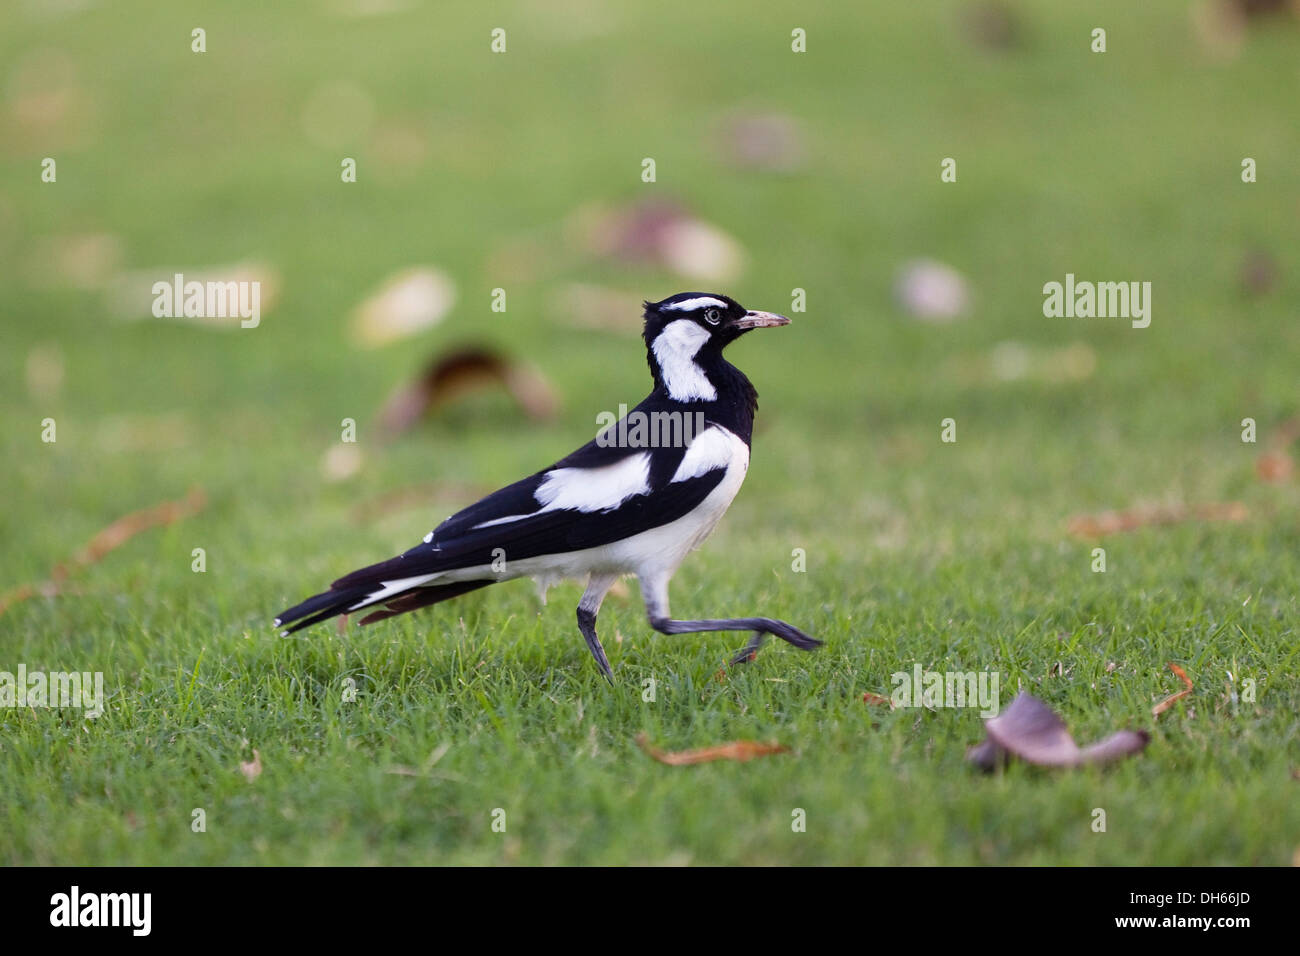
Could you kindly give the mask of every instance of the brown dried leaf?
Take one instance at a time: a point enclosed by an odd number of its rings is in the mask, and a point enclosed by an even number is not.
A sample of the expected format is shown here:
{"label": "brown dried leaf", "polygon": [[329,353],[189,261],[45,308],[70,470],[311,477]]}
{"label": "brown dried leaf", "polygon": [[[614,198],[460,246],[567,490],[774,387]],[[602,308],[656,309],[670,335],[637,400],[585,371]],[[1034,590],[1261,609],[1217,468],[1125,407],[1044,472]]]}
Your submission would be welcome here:
{"label": "brown dried leaf", "polygon": [[1294,473],[1294,462],[1291,456],[1284,451],[1278,450],[1262,452],[1256,460],[1256,473],[1259,480],[1266,483],[1283,483],[1290,479]]}
{"label": "brown dried leaf", "polygon": [[496,351],[484,346],[462,347],[437,357],[415,381],[401,387],[392,394],[379,413],[379,427],[386,437],[391,438],[409,429],[428,412],[466,393],[486,386],[501,385],[513,397],[526,416],[535,421],[551,421],[558,411],[559,399],[549,383],[537,370],[521,363],[509,361]]}
{"label": "brown dried leaf", "polygon": [[968,760],[989,771],[1013,755],[1036,765],[1059,767],[1072,767],[1109,762],[1142,751],[1150,740],[1145,731],[1121,730],[1083,749],[1078,747],[1059,716],[1044,702],[1022,691],[1001,714],[984,722],[988,740],[968,750]]}
{"label": "brown dried leaf", "polygon": [[1177,505],[1169,506],[1143,506],[1121,511],[1109,511],[1093,514],[1076,515],[1069,519],[1067,530],[1077,537],[1096,537],[1115,533],[1131,531],[1148,526],[1173,524],[1191,520],[1240,522],[1250,516],[1246,506],[1239,502],[1209,503],[1192,506]]}
{"label": "brown dried leaf", "polygon": [[[98,562],[108,553],[143,531],[156,526],[167,525],[196,514],[206,506],[206,495],[201,488],[195,487],[190,490],[183,500],[167,502],[134,512],[116,520],[92,538],[90,542],[70,560],[70,565],[83,567]],[[52,573],[52,578],[57,581],[66,577],[71,568],[59,564]]]}
{"label": "brown dried leaf", "polygon": [[1279,483],[1287,481],[1294,472],[1294,461],[1288,450],[1300,435],[1300,418],[1293,418],[1285,421],[1272,430],[1272,438],[1269,448],[1261,453],[1256,462],[1256,473],[1259,480],[1268,483]]}
{"label": "brown dried leaf", "polygon": [[97,562],[108,553],[143,531],[158,525],[167,525],[195,514],[206,506],[206,496],[201,488],[194,487],[183,500],[164,503],[129,514],[117,520],[97,534],[68,561],[55,566],[48,581],[17,587],[0,597],[0,615],[15,604],[38,595],[52,597],[60,593],[63,584],[73,571]]}
{"label": "brown dried leaf", "polygon": [[639,734],[636,738],[637,743],[645,753],[660,763],[675,766],[691,765],[722,760],[745,762],[758,757],[788,752],[789,748],[775,742],[765,743],[749,741],[736,741],[692,750],[673,752],[666,752],[651,746],[645,734]]}
{"label": "brown dried leaf", "polygon": [[1153,706],[1152,711],[1153,717],[1158,716],[1179,700],[1191,694],[1194,688],[1193,684],[1181,667],[1170,661],[1169,666],[1174,673],[1185,684],[1185,689],[1170,696]]}
{"label": "brown dried leaf", "polygon": [[867,692],[862,695],[864,703],[880,706],[888,706],[892,708],[892,702],[890,698],[873,692]]}

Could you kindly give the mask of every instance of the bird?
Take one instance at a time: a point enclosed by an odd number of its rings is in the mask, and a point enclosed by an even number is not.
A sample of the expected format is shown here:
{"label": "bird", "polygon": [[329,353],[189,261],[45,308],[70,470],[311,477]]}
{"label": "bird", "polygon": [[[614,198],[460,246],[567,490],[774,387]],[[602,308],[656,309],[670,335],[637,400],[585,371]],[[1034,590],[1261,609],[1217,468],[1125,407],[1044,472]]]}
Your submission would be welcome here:
{"label": "bird", "polygon": [[343,575],[327,589],[282,612],[274,622],[284,636],[334,617],[371,608],[362,625],[427,607],[506,580],[529,576],[538,583],[543,601],[549,585],[574,578],[587,585],[576,610],[578,629],[605,678],[613,685],[613,671],[596,631],[596,619],[608,590],[624,575],[637,577],[650,628],[665,635],[718,631],[753,632],[747,645],[730,660],[733,666],[753,660],[769,634],[807,651],[824,643],[785,621],[761,616],[681,620],[670,617],[669,581],[684,559],[711,533],[736,496],[748,471],[757,393],[749,379],[722,356],[725,348],[750,331],[789,325],[787,316],[747,309],[723,294],[687,292],[644,304],[643,338],[654,389],[640,404],[601,430],[592,441],[546,468],[501,489],[446,519],[403,554]]}

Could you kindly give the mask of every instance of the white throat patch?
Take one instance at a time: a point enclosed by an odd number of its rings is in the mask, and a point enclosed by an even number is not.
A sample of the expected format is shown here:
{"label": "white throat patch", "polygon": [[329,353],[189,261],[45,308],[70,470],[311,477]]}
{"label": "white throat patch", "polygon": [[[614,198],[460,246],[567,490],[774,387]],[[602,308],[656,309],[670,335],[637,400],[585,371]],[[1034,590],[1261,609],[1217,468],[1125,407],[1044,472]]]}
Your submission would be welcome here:
{"label": "white throat patch", "polygon": [[701,368],[694,360],[699,350],[710,337],[710,333],[695,322],[687,319],[679,319],[667,324],[663,330],[653,341],[652,350],[659,365],[663,380],[671,398],[677,401],[716,400],[718,393]]}

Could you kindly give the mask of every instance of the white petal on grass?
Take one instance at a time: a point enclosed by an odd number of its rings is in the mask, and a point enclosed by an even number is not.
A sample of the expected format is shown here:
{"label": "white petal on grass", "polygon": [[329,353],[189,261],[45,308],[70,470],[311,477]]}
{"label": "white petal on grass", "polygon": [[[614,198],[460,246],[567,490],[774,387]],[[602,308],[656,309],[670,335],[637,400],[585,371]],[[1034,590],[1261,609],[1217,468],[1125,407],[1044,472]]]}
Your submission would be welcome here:
{"label": "white petal on grass", "polygon": [[350,478],[359,472],[363,463],[363,456],[357,444],[340,442],[330,447],[322,458],[321,465],[322,476],[328,481],[337,482]]}
{"label": "white petal on grass", "polygon": [[919,259],[907,262],[899,272],[895,287],[895,293],[900,305],[912,316],[921,320],[942,323],[964,316],[969,311],[970,295],[967,282],[961,274],[951,267],[933,260]]}

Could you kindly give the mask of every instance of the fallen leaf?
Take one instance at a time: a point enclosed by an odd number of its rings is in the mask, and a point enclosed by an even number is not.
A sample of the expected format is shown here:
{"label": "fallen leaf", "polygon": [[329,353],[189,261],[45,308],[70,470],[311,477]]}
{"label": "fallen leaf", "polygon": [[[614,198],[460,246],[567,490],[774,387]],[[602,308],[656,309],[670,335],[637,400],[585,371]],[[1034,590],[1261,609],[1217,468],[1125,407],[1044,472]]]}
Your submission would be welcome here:
{"label": "fallen leaf", "polygon": [[888,706],[892,708],[892,701],[888,697],[872,692],[867,692],[862,695],[864,703],[880,706]]}
{"label": "fallen leaf", "polygon": [[1192,506],[1177,505],[1167,506],[1143,506],[1121,511],[1109,511],[1093,514],[1075,515],[1068,521],[1068,532],[1079,537],[1093,537],[1136,530],[1145,526],[1174,524],[1191,520],[1240,522],[1246,519],[1249,513],[1245,505],[1239,502],[1211,503]]}
{"label": "fallen leaf", "polygon": [[[143,531],[156,526],[165,526],[198,513],[206,506],[206,496],[202,489],[196,487],[190,490],[184,499],[167,502],[131,513],[116,520],[92,538],[90,542],[70,560],[71,566],[85,566],[98,562],[108,553]],[[66,577],[70,568],[64,564],[53,569],[52,578],[57,581]]]}
{"label": "fallen leaf", "polygon": [[675,766],[691,765],[721,760],[745,762],[758,757],[788,752],[789,748],[773,742],[767,743],[748,741],[736,741],[692,750],[673,752],[666,752],[650,745],[646,734],[639,734],[636,738],[637,743],[645,753],[660,763]]}
{"label": "fallen leaf", "polygon": [[493,385],[502,385],[514,399],[526,416],[535,421],[550,421],[557,415],[559,404],[557,395],[541,373],[526,364],[510,361],[489,347],[469,346],[443,354],[436,358],[415,381],[401,387],[390,396],[379,414],[379,426],[386,438],[391,438],[407,430],[431,410],[467,392]]}
{"label": "fallen leaf", "polygon": [[1290,479],[1294,472],[1294,462],[1291,456],[1284,451],[1273,450],[1261,453],[1256,462],[1256,473],[1259,480],[1266,483],[1282,483]]}
{"label": "fallen leaf", "polygon": [[1153,717],[1157,716],[1169,708],[1177,701],[1192,693],[1194,685],[1180,666],[1170,661],[1169,666],[1171,670],[1185,684],[1185,689],[1166,698],[1153,706],[1152,711]]}
{"label": "fallen leaf", "polygon": [[431,267],[417,267],[404,270],[391,276],[370,296],[355,309],[352,322],[353,340],[365,347],[374,348],[414,335],[439,323],[450,311],[456,299],[455,285],[447,275]]}
{"label": "fallen leaf", "polygon": [[1037,766],[1072,767],[1110,762],[1139,752],[1149,743],[1149,736],[1145,731],[1121,730],[1085,748],[1079,748],[1069,733],[1060,717],[1044,702],[1022,691],[1001,714],[984,722],[988,739],[969,750],[966,758],[988,772],[1014,755]]}
{"label": "fallen leaf", "polygon": [[1272,429],[1269,447],[1258,456],[1256,463],[1256,474],[1259,479],[1267,483],[1279,483],[1288,480],[1294,472],[1294,462],[1288,450],[1300,435],[1300,418],[1291,418]]}
{"label": "fallen leaf", "polygon": [[249,762],[240,761],[240,771],[249,782],[253,782],[260,776],[263,771],[263,767],[259,752],[255,747],[253,750],[253,760]]}
{"label": "fallen leaf", "polygon": [[195,487],[182,500],[167,502],[131,513],[115,521],[97,534],[80,550],[66,562],[56,565],[51,571],[49,581],[20,586],[0,596],[0,615],[19,602],[38,595],[49,597],[57,595],[68,577],[75,570],[96,563],[108,553],[143,531],[159,525],[167,525],[197,513],[206,506],[206,496],[202,489]]}

